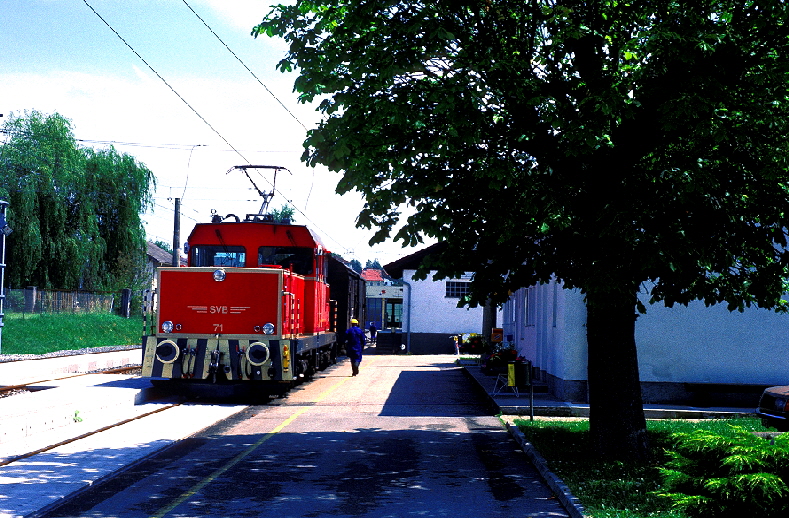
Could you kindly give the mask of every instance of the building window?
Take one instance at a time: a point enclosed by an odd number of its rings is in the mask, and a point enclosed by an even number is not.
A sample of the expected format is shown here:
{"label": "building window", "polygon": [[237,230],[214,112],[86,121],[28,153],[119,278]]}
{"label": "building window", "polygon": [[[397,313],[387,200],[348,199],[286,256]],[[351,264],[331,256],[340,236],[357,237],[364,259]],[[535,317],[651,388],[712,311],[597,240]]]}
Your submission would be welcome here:
{"label": "building window", "polygon": [[516,301],[514,298],[510,298],[510,299],[505,305],[503,313],[503,317],[508,324],[512,324],[516,322]]}
{"label": "building window", "polygon": [[205,267],[245,267],[245,248],[242,246],[197,245],[191,249],[192,259],[192,266]]}
{"label": "building window", "polygon": [[446,298],[462,298],[470,293],[470,282],[462,281],[446,281]]}

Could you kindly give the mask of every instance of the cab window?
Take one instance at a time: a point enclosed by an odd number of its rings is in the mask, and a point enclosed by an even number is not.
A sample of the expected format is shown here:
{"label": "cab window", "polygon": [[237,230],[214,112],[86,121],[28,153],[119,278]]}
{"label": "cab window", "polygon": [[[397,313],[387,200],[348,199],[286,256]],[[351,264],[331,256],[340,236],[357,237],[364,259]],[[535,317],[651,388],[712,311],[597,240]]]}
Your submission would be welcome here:
{"label": "cab window", "polygon": [[311,248],[293,247],[275,247],[265,246],[259,248],[258,255],[258,264],[261,266],[280,266],[284,268],[292,269],[294,273],[307,276],[312,275],[313,271],[313,252]]}
{"label": "cab window", "polygon": [[199,267],[245,267],[245,248],[241,246],[199,245],[193,247],[191,251],[191,265]]}

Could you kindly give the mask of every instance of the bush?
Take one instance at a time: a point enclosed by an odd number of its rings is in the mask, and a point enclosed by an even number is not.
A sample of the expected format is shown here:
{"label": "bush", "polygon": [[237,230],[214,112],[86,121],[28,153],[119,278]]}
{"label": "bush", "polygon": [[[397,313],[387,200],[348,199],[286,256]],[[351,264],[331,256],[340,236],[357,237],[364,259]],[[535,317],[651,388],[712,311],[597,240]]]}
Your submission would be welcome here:
{"label": "bush", "polygon": [[[661,468],[666,468],[673,459],[669,453],[674,451],[678,436],[691,434],[696,430],[703,430],[710,434],[732,438],[743,431],[763,433],[767,431],[758,418],[742,418],[701,420],[647,420],[647,429],[653,454],[649,458],[630,462],[614,462],[596,455],[592,449],[588,431],[589,425],[588,420],[571,419],[565,420],[541,420],[515,419],[515,423],[528,439],[548,462],[549,466],[570,488],[573,494],[579,498],[585,510],[585,516],[600,518],[689,518],[673,500],[667,497]],[[770,516],[770,514],[745,512],[743,518]]]}
{"label": "bush", "polygon": [[789,515],[789,440],[789,434],[762,437],[733,426],[733,433],[729,435],[703,430],[676,434],[675,450],[667,452],[670,458],[666,468],[661,469],[664,480],[664,495],[673,500],[674,506],[682,510],[688,517],[783,517]]}

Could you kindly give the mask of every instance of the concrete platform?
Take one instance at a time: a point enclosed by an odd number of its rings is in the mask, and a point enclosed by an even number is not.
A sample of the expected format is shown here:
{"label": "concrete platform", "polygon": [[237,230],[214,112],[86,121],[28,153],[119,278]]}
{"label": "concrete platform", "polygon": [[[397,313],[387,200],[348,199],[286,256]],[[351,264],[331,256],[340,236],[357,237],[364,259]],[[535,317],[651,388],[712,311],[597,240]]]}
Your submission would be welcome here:
{"label": "concrete platform", "polygon": [[8,386],[61,377],[76,373],[85,373],[99,370],[116,368],[128,365],[141,365],[142,356],[141,347],[131,349],[102,353],[77,354],[69,356],[51,357],[22,361],[0,362],[0,386]]}
{"label": "concrete platform", "polygon": [[92,423],[119,420],[128,417],[130,412],[145,409],[144,403],[153,398],[154,390],[149,381],[123,375],[89,374],[81,377],[29,386],[36,391],[0,398],[0,458],[13,454],[16,449],[8,450],[10,443],[30,442],[33,437],[64,428],[75,428],[70,431],[62,430],[68,434],[80,435]]}
{"label": "concrete platform", "polygon": [[[122,374],[90,374],[74,377],[70,374],[139,363],[140,353],[139,349],[101,354],[92,354],[18,362],[0,363],[0,386],[10,386],[43,379],[51,379],[31,386],[33,392],[0,398],[0,518],[16,518],[36,516],[41,510],[117,471],[244,409],[246,405],[181,404],[176,398],[161,398],[149,381]],[[24,455],[37,451],[42,452],[30,459]],[[122,426],[110,428],[120,422]]]}
{"label": "concrete platform", "polygon": [[133,411],[138,414],[147,411],[142,403],[155,398],[154,390],[149,381],[118,374],[88,374],[79,376],[75,374],[139,363],[140,348],[130,350],[99,354],[89,354],[0,363],[0,386],[15,386],[39,380],[48,380],[28,386],[29,392],[0,399],[0,459],[5,459],[40,447],[42,436],[58,430],[63,435],[77,436],[94,423],[111,423]]}
{"label": "concrete platform", "polygon": [[[20,459],[5,465],[0,465],[0,518],[28,518],[37,516],[47,508],[103,478],[126,468],[156,452],[246,408],[238,405],[182,405],[151,415],[143,420],[133,420],[121,426],[71,442],[60,443],[53,442],[54,447],[33,457]],[[54,442],[58,438],[53,432],[40,436]]]}

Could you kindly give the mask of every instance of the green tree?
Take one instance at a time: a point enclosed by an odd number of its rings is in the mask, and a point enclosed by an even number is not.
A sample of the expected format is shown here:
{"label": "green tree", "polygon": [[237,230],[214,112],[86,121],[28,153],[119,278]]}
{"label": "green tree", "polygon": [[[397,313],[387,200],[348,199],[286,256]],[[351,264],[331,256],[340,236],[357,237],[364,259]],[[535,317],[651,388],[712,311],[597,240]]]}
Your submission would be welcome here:
{"label": "green tree", "polygon": [[145,253],[145,236],[140,217],[151,200],[152,172],[129,156],[111,149],[98,151],[78,146],[69,120],[58,114],[48,115],[33,111],[20,117],[10,116],[3,126],[3,132],[9,137],[0,150],[0,195],[9,201],[8,219],[14,231],[8,238],[7,275],[9,284],[15,286],[33,285],[46,288],[113,290],[132,286],[143,264]]}
{"label": "green tree", "polygon": [[383,268],[377,258],[373,260],[367,260],[365,268],[377,269],[381,269]]}
{"label": "green tree", "polygon": [[172,247],[172,243],[169,243],[159,240],[153,242],[156,246],[167,252],[171,254],[173,253]]}
{"label": "green tree", "polygon": [[275,222],[282,222],[286,220],[291,222],[295,222],[294,213],[295,215],[295,210],[292,206],[284,205],[277,209],[271,210],[271,215]]}
{"label": "green tree", "polygon": [[789,5],[781,0],[726,0],[627,2],[612,0],[474,0],[421,2],[297,0],[294,6],[278,5],[252,33],[284,37],[290,50],[278,67],[284,71],[298,70],[295,87],[304,103],[319,100],[323,121],[308,134],[303,161],[344,173],[337,192],[360,191],[367,199],[358,224],[378,229],[373,241],[385,240],[400,223],[394,239],[414,246],[425,234],[447,244],[433,265],[444,276],[455,276],[476,264],[471,303],[502,302],[515,289],[555,279],[586,294],[591,436],[600,455],[640,458],[648,454],[634,334],[637,312],[646,310],[637,297],[641,293],[669,306],[700,299],[709,304],[726,302],[731,310],[749,306],[780,307],[789,261],[785,228],[789,228],[787,153],[789,61]]}
{"label": "green tree", "polygon": [[153,172],[129,155],[119,153],[113,148],[102,150],[85,149],[86,161],[87,192],[92,196],[94,216],[100,238],[105,247],[100,262],[101,276],[91,278],[87,273],[83,277],[85,284],[115,290],[135,286],[145,260],[146,251],[145,233],[140,216],[151,202],[151,195],[154,184]]}
{"label": "green tree", "polygon": [[361,273],[363,269],[361,264],[359,260],[355,259],[351,259],[350,264],[351,268],[358,273]]}

